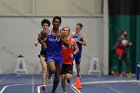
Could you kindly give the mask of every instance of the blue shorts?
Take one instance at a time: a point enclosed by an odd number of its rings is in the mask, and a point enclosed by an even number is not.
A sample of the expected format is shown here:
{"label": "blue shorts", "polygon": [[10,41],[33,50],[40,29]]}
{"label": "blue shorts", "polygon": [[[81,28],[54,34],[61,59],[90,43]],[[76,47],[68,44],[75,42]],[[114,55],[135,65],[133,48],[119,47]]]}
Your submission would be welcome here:
{"label": "blue shorts", "polygon": [[74,58],[77,65],[80,65],[81,59],[81,53],[77,53],[79,54],[74,55]]}
{"label": "blue shorts", "polygon": [[46,59],[44,60],[48,63],[51,62],[55,62],[55,64],[62,64],[63,60],[63,58],[61,57],[57,57],[48,56],[44,58]]}

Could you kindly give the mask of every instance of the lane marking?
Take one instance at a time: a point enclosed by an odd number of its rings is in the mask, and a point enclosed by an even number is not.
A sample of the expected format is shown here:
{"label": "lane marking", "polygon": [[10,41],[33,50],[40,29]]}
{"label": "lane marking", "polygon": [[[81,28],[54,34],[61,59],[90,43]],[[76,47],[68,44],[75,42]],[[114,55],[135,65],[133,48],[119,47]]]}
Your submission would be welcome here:
{"label": "lane marking", "polygon": [[32,93],[34,93],[34,84],[35,86],[34,81],[34,74],[32,74]]}
{"label": "lane marking", "polygon": [[[37,92],[40,93],[42,92],[40,90],[41,86],[41,85],[37,87]],[[52,86],[54,84],[47,84],[46,87],[48,86]]]}
{"label": "lane marking", "polygon": [[[140,83],[140,81],[134,80],[119,80],[117,81],[98,81],[86,82],[82,82],[82,85],[86,85],[95,84],[101,84],[116,92],[117,93],[122,93],[122,92],[116,89],[106,85],[104,84],[117,83]],[[72,86],[73,90],[76,90],[73,92],[78,93],[83,93],[73,85],[75,85],[75,83],[74,83],[70,86]]]}
{"label": "lane marking", "polygon": [[[104,84],[115,83],[140,83],[140,81],[134,80],[121,80],[117,81],[100,81],[86,82],[81,83],[84,85],[97,84],[101,84],[115,91],[116,91],[116,92],[118,93],[122,93],[123,92],[118,92],[115,90],[114,90],[115,89],[109,86],[104,85]],[[24,84],[15,84],[4,86],[0,92],[1,93],[3,93],[6,89],[6,88],[14,86],[19,86],[32,84],[34,83],[26,83]],[[69,86],[75,93],[83,93],[73,85],[75,85],[75,83]],[[40,93],[40,87],[42,86],[38,86],[37,89],[38,93]],[[49,85],[45,85],[47,86],[51,86],[54,84],[47,84]],[[39,82],[39,84],[40,84],[40,83]]]}
{"label": "lane marking", "polygon": [[4,86],[0,92],[1,93],[5,92],[3,91],[9,86],[5,86],[5,88]]}
{"label": "lane marking", "polygon": [[82,93],[80,90],[75,87],[75,83],[71,85],[72,87],[75,91],[73,92],[78,93]]}
{"label": "lane marking", "polygon": [[[73,92],[76,93],[81,93],[74,85],[70,85],[66,84],[70,87],[70,90],[71,88]],[[41,85],[37,87],[37,93],[41,93],[40,89],[41,87]],[[53,84],[50,84],[46,85],[46,87],[49,86],[53,86]],[[59,85],[60,85],[60,84],[59,83]],[[60,92],[61,92],[61,91],[60,90]]]}
{"label": "lane marking", "polygon": [[91,84],[102,84],[115,83],[131,83],[135,82],[136,83],[140,83],[140,81],[134,80],[119,80],[117,81],[95,81],[89,82],[85,82],[81,83],[84,85]]}
{"label": "lane marking", "polygon": [[[6,89],[6,88],[14,86],[18,86],[27,85],[33,84],[31,83],[25,83],[23,84],[15,84],[4,86],[0,92],[1,93],[3,93]],[[40,84],[40,83],[39,82],[39,84]]]}

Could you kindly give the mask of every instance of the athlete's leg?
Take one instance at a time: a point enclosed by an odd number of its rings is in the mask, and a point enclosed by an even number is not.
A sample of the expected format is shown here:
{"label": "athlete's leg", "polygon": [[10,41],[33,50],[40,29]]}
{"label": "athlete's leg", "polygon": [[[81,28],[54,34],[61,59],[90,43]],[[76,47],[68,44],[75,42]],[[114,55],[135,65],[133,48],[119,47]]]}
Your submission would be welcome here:
{"label": "athlete's leg", "polygon": [[52,74],[56,72],[56,69],[54,60],[48,60],[47,63],[49,71],[49,73],[53,73]]}
{"label": "athlete's leg", "polygon": [[77,75],[79,78],[80,68],[81,58],[81,54],[80,53],[76,53],[78,54],[74,55],[74,57],[76,64]]}
{"label": "athlete's leg", "polygon": [[46,75],[47,65],[45,61],[44,62],[45,58],[41,55],[40,56],[40,61],[42,69],[42,85],[46,85]]}
{"label": "athlete's leg", "polygon": [[67,83],[71,84],[70,83],[72,77],[73,71],[73,64],[70,65],[67,65],[66,68],[67,68],[66,71],[66,77],[65,78],[67,79]]}
{"label": "athlete's leg", "polygon": [[63,90],[64,93],[66,90],[66,83],[65,80],[66,80],[65,76],[66,78],[65,74],[62,74],[61,77],[61,83]]}
{"label": "athlete's leg", "polygon": [[80,68],[81,56],[75,56],[76,67],[77,73],[77,75],[79,78]]}
{"label": "athlete's leg", "polygon": [[72,74],[68,73],[66,75],[67,83],[70,83],[72,76]]}
{"label": "athlete's leg", "polygon": [[80,64],[76,64],[77,74],[78,78],[79,77],[80,69]]}
{"label": "athlete's leg", "polygon": [[66,93],[66,81],[65,83],[66,77],[66,65],[64,64],[62,64],[61,77],[61,85],[64,93],[65,91]]}
{"label": "athlete's leg", "polygon": [[56,73],[55,71],[54,77],[53,86],[52,93],[55,93],[55,91],[59,83],[60,79],[61,66],[63,64],[55,64],[56,68]]}
{"label": "athlete's leg", "polygon": [[49,84],[51,81],[51,77],[53,74],[49,68],[47,64],[48,77],[47,80]]}
{"label": "athlete's leg", "polygon": [[70,81],[72,77],[72,74],[66,73],[68,74],[65,74],[61,75],[61,83],[63,90],[63,92],[66,92],[66,79],[67,81],[70,85]]}
{"label": "athlete's leg", "polygon": [[[54,73],[55,74],[55,78],[56,78],[56,74],[58,72],[58,69],[53,58],[50,57],[47,57],[45,59],[47,61],[47,66],[48,66],[49,71],[51,71],[51,73]],[[54,88],[54,86],[56,86],[55,84],[53,84],[53,89],[52,89],[52,93],[55,93],[55,90],[56,88]],[[57,82],[54,78],[54,82]],[[58,84],[57,85],[58,86]],[[61,70],[61,69],[60,69]],[[59,83],[59,82],[58,83]]]}
{"label": "athlete's leg", "polygon": [[51,82],[50,78],[51,80],[52,73],[53,75],[56,71],[55,63],[53,59],[51,58],[46,58],[48,71],[49,74],[48,75],[47,82],[50,83]]}

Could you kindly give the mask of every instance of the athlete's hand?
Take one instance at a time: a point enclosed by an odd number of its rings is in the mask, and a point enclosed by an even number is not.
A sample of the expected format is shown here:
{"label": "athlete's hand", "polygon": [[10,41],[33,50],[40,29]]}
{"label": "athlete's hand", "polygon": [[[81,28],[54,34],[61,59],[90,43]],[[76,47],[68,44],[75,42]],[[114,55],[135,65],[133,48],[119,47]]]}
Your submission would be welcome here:
{"label": "athlete's hand", "polygon": [[35,46],[37,46],[37,43],[35,43]]}
{"label": "athlete's hand", "polygon": [[72,55],[71,53],[71,59],[75,58],[74,57],[73,53]]}
{"label": "athlete's hand", "polygon": [[35,46],[39,45],[38,44],[38,42],[35,42]]}
{"label": "athlete's hand", "polygon": [[41,44],[43,45],[43,48],[47,48],[47,44],[45,43]]}

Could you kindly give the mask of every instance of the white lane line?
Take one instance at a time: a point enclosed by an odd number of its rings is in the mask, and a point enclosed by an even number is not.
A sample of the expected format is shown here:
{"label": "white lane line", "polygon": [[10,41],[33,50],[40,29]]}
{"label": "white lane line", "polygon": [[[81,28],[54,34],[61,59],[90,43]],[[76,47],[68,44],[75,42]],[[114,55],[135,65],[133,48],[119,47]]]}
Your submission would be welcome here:
{"label": "white lane line", "polygon": [[0,92],[1,93],[5,92],[3,91],[9,86],[7,86],[3,87],[3,88]]}
{"label": "white lane line", "polygon": [[[40,89],[41,87],[41,85],[37,87],[37,93],[41,93]],[[54,84],[50,84],[46,85],[46,88],[48,86],[52,86]]]}
{"label": "white lane line", "polygon": [[73,92],[77,93],[81,93],[79,89],[77,89],[74,85],[76,84],[72,84],[71,86],[75,91]]}
{"label": "white lane line", "polygon": [[[68,85],[72,90],[73,91],[75,92],[73,93],[81,93],[73,84],[72,85]],[[40,89],[41,87],[41,85],[37,87],[37,93],[41,93]],[[46,85],[46,88],[48,86],[52,86],[54,84],[50,84]],[[60,84],[59,83],[59,85],[60,85]],[[61,91],[60,90],[60,92],[61,92]]]}
{"label": "white lane line", "polygon": [[132,82],[140,83],[140,81],[134,80],[120,80],[116,81],[95,81],[89,82],[85,82],[81,83],[84,85],[91,84],[102,84],[115,83],[134,83]]}
{"label": "white lane line", "polygon": [[[114,83],[134,83],[132,82],[140,83],[140,81],[134,80],[121,80],[117,81],[97,81],[89,82],[85,82],[81,83],[84,85],[91,84],[101,84]],[[31,83],[27,83],[25,84],[15,84],[4,86],[0,92],[1,93],[3,93],[7,87],[17,86],[26,85],[33,84]],[[82,93],[78,90],[80,89],[77,89],[74,85],[73,83],[71,86],[75,91],[75,93]],[[40,87],[42,86],[39,86],[37,87],[38,93],[40,93]],[[46,86],[50,86],[54,84],[49,84]]]}
{"label": "white lane line", "polygon": [[40,91],[40,87],[42,86],[38,86],[37,89],[38,93],[42,93]]}
{"label": "white lane line", "polygon": [[34,84],[35,86],[34,81],[34,73],[32,76],[32,93],[34,93]]}
{"label": "white lane line", "polygon": [[[112,90],[113,90],[118,93],[122,93],[122,92],[113,88],[109,86],[104,85],[106,84],[115,83],[135,83],[133,82],[138,83],[140,83],[140,81],[134,80],[118,80],[116,81],[98,81],[86,82],[82,82],[82,85],[86,85],[95,84],[101,84],[111,89]],[[71,85],[75,93],[81,93],[79,89],[78,90],[75,86],[74,87],[75,83]]]}
{"label": "white lane line", "polygon": [[27,85],[33,84],[31,83],[25,83],[23,84],[15,84],[4,86],[0,92],[1,93],[3,93],[4,92],[6,88],[14,86],[18,86]]}
{"label": "white lane line", "polygon": [[73,92],[76,93],[77,92],[73,87],[73,86],[68,84],[68,85],[70,88],[70,90],[71,88]]}

